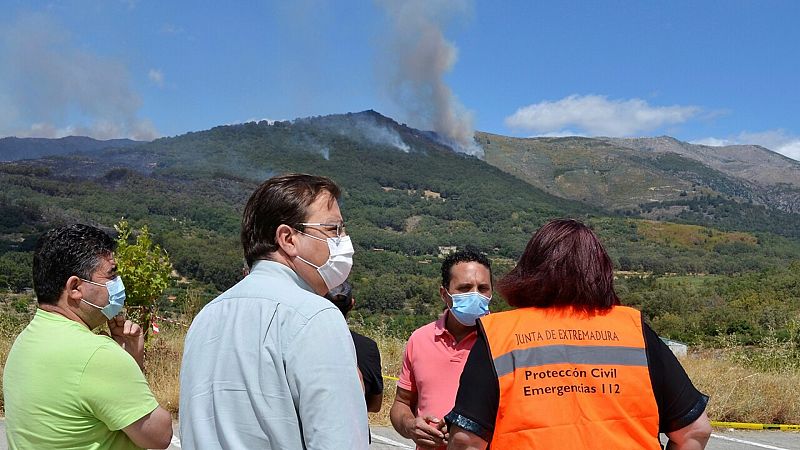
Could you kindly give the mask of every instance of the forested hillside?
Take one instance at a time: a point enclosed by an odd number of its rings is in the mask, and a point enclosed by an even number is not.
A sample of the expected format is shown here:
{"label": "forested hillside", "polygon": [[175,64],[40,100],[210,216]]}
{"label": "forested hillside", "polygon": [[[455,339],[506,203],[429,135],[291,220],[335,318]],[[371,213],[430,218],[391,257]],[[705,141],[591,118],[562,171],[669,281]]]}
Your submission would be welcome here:
{"label": "forested hillside", "polygon": [[[272,123],[263,122],[219,127],[136,146],[0,164],[0,287],[18,291],[29,286],[30,251],[38,236],[53,225],[81,221],[109,228],[123,216],[135,226],[148,225],[156,240],[168,251],[178,273],[195,286],[203,286],[209,296],[232,285],[241,277],[242,259],[238,236],[241,208],[256,185],[272,175],[289,172],[306,172],[333,177],[343,187],[342,210],[357,250],[353,277],[360,314],[365,322],[382,321],[401,334],[429,319],[441,308],[438,292],[440,256],[451,247],[471,246],[491,256],[498,276],[511,268],[533,231],[549,218],[570,216],[588,222],[598,232],[624,276],[619,282],[624,301],[641,306],[661,331],[689,340],[729,329],[747,329],[754,338],[771,326],[785,326],[800,310],[797,298],[786,299],[779,319],[752,312],[765,302],[735,302],[740,292],[752,287],[746,282],[731,284],[724,280],[776,280],[775,293],[797,278],[796,271],[785,270],[800,254],[800,229],[796,215],[707,193],[690,196],[684,204],[657,203],[635,210],[607,211],[603,202],[567,200],[537,187],[526,178],[513,176],[477,158],[457,153],[439,142],[434,134],[405,127],[373,111]],[[684,289],[663,280],[698,273],[719,284],[704,283],[687,295]],[[677,214],[661,214],[676,207],[682,210]],[[717,317],[728,309],[738,312]],[[734,292],[726,286],[742,286]],[[669,217],[682,223],[664,222]]]}

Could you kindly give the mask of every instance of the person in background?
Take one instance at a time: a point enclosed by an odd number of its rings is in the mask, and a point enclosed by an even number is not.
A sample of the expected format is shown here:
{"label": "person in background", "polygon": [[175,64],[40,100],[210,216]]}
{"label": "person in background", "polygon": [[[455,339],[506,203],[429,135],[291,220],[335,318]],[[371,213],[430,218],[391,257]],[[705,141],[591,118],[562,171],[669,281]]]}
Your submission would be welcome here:
{"label": "person in background", "polygon": [[257,187],[245,205],[242,222],[241,240],[249,272],[242,280],[205,306],[192,322],[186,337],[180,379],[180,416],[181,440],[185,448],[200,449],[368,449],[368,419],[351,336],[341,314],[323,295],[346,280],[352,266],[354,250],[338,205],[340,188],[329,178],[303,174],[289,174],[271,178]]}
{"label": "person in background", "polygon": [[[76,224],[53,229],[40,238],[34,251],[32,276],[38,305],[34,318],[16,339],[8,355],[3,372],[3,388],[7,442],[10,449],[109,449],[168,448],[172,438],[172,419],[170,413],[159,406],[142,372],[144,365],[144,341],[141,327],[120,315],[125,302],[125,287],[118,273],[114,256],[115,242],[102,230],[88,225]],[[110,337],[92,331],[104,324],[108,325]]]}
{"label": "person in background", "polygon": [[659,432],[665,433],[669,440],[666,449],[699,450],[705,447],[711,432],[710,423],[704,411],[709,398],[696,389],[673,354],[643,320],[640,312],[621,305],[613,286],[612,262],[594,232],[576,220],[560,219],[548,222],[533,235],[515,268],[498,282],[498,290],[515,310],[494,314],[480,319],[478,337],[462,374],[454,408],[446,417],[451,433],[449,449],[485,449],[488,443],[493,450],[512,449],[660,449]]}
{"label": "person in background", "polygon": [[441,269],[442,279],[439,294],[446,307],[445,311],[437,320],[422,327],[412,333],[405,348],[402,370],[397,384],[396,397],[390,412],[390,419],[395,430],[403,436],[413,440],[419,448],[442,448],[447,444],[448,432],[443,417],[453,406],[461,372],[476,339],[476,319],[488,313],[488,307],[492,294],[491,262],[482,254],[467,250],[448,255],[443,262]]}
{"label": "person in background", "polygon": [[[355,349],[358,367],[368,412],[376,413],[380,411],[383,399],[383,383],[380,352],[375,341],[370,338],[350,330]],[[346,281],[330,291],[324,296],[329,300],[340,310],[346,319],[355,303],[350,282]]]}

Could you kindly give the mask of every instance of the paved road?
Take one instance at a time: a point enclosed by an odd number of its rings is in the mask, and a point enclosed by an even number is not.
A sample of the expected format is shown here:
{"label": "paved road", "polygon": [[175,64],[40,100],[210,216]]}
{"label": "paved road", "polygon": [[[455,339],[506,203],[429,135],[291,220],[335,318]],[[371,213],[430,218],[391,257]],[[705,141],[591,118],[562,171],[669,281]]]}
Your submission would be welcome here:
{"label": "paved road", "polygon": [[[800,450],[800,432],[761,431],[715,430],[706,450],[757,450],[761,449],[780,450]],[[400,436],[390,427],[372,427],[372,444],[369,450],[388,450],[415,449],[413,442]],[[7,450],[7,444],[5,438],[5,421],[0,418],[0,450]],[[181,449],[179,440],[173,437],[173,443],[168,449],[177,450]],[[174,427],[177,433],[177,423]]]}
{"label": "paved road", "polygon": [[[759,431],[715,430],[706,449],[711,450],[757,450],[761,449],[782,450],[800,450],[800,432]],[[373,441],[370,450],[388,450],[411,449],[415,448],[412,442],[399,436],[391,427],[373,427]]]}

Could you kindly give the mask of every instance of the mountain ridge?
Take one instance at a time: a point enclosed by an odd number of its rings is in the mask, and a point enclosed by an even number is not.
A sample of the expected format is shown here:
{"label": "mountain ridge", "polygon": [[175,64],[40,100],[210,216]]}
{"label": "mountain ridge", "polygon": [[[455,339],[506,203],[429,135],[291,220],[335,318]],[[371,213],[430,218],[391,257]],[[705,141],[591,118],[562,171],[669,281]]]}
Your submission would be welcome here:
{"label": "mountain ridge", "polygon": [[[800,213],[800,163],[761,146],[743,145],[716,147],[687,143],[669,136],[625,138],[568,136],[564,137],[518,138],[477,131],[476,141],[484,151],[483,159],[491,165],[549,194],[611,211],[641,213],[657,208],[659,203],[689,201],[705,196],[721,196],[732,201],[760,205],[790,213]],[[300,118],[289,121],[264,121],[220,126],[148,142],[119,139],[103,141],[86,137],[72,136],[58,139],[9,137],[0,139],[0,160],[15,160],[70,155],[77,167],[82,154],[85,161],[108,166],[118,164],[146,173],[170,164],[170,159],[182,159],[172,150],[155,160],[158,149],[168,148],[174,142],[197,141],[212,132],[230,136],[262,129],[317,128],[315,132],[302,132],[286,144],[290,147],[318,153],[327,158],[331,147],[320,142],[314,134],[321,132],[357,140],[359,145],[413,152],[457,150],[434,132],[411,128],[371,109],[359,112]],[[237,163],[242,166],[242,173],[251,173],[253,164],[207,153],[202,164],[222,167]],[[104,164],[88,156],[100,152],[110,159]],[[143,148],[136,156],[123,150],[132,148]],[[673,207],[664,211],[680,211]],[[202,144],[192,151],[204,148]]]}
{"label": "mountain ridge", "polygon": [[754,203],[790,213],[800,213],[800,163],[759,146],[744,146],[712,147],[687,143],[667,136],[653,138],[561,137],[517,138],[478,132],[476,138],[484,148],[487,162],[555,195],[598,205],[606,209],[638,212],[656,202],[688,200],[703,196],[722,196],[737,202]]}
{"label": "mountain ridge", "polygon": [[60,155],[82,152],[89,152],[112,148],[131,148],[146,143],[146,141],[137,141],[125,138],[100,140],[85,136],[68,136],[60,138],[21,138],[11,137],[0,138],[0,161],[11,161],[27,159],[33,159],[45,156]]}

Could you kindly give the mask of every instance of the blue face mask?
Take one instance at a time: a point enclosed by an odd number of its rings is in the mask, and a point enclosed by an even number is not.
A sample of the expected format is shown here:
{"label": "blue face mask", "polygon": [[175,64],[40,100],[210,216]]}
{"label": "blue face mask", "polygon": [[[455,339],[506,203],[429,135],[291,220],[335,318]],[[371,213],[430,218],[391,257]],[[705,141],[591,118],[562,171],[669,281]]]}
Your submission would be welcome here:
{"label": "blue face mask", "polygon": [[104,284],[97,283],[89,280],[81,279],[82,281],[99,286],[105,286],[108,292],[108,305],[102,307],[89,302],[82,298],[83,302],[101,310],[103,315],[110,320],[120,313],[124,305],[126,296],[125,292],[125,288],[123,283],[121,277],[117,276],[113,280],[109,281]]}
{"label": "blue face mask", "polygon": [[481,317],[489,313],[488,305],[492,297],[487,297],[477,292],[472,292],[451,294],[447,292],[452,300],[452,306],[450,309],[455,319],[464,326],[475,326],[477,318]]}

